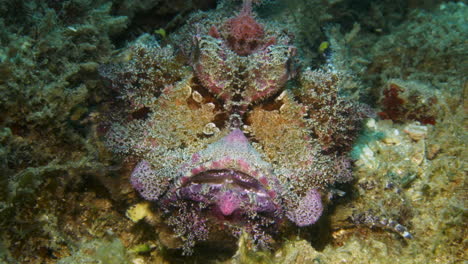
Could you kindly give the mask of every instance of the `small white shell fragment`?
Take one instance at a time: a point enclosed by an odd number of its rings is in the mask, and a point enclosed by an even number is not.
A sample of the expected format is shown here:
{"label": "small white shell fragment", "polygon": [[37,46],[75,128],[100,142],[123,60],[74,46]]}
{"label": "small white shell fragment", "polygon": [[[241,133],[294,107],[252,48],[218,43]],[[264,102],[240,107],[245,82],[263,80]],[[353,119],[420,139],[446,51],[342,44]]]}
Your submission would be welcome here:
{"label": "small white shell fragment", "polygon": [[414,154],[411,158],[411,160],[414,164],[419,165],[421,165],[424,159],[424,153],[422,152],[416,152],[418,153],[414,153]]}
{"label": "small white shell fragment", "polygon": [[197,102],[197,103],[201,103],[203,100],[203,98],[201,94],[197,91],[193,91],[192,94],[192,96],[193,100]]}
{"label": "small white shell fragment", "polygon": [[280,114],[281,113],[284,113],[288,108],[285,104],[282,104],[279,109]]}
{"label": "small white shell fragment", "polygon": [[371,129],[375,129],[377,128],[375,119],[370,118],[370,119],[367,120],[366,126]]}
{"label": "small white shell fragment", "polygon": [[392,129],[382,141],[386,144],[389,145],[397,145],[401,143],[402,141],[399,130],[397,129]]}
{"label": "small white shell fragment", "polygon": [[415,141],[418,141],[427,137],[428,129],[428,127],[426,126],[414,124],[409,124],[409,125],[405,127],[404,132],[407,133],[410,138]]}
{"label": "small white shell fragment", "polygon": [[360,169],[375,169],[378,165],[378,161],[375,159],[374,154],[374,153],[369,146],[364,146],[366,147],[363,147],[359,160],[355,164],[359,167],[363,167]]}
{"label": "small white shell fragment", "polygon": [[250,134],[252,132],[252,128],[251,127],[247,125],[243,125],[242,130],[245,134]]}
{"label": "small white shell fragment", "polygon": [[192,92],[192,90],[191,86],[187,85],[184,87],[185,100],[186,99],[187,99],[191,96]]}
{"label": "small white shell fragment", "polygon": [[69,26],[68,25],[67,29],[75,33],[78,31],[75,27]]}
{"label": "small white shell fragment", "polygon": [[374,157],[374,152],[368,147],[370,146],[366,146],[361,150],[363,151],[362,154],[368,157]]}
{"label": "small white shell fragment", "polygon": [[219,132],[220,131],[219,128],[218,129],[214,123],[209,123],[207,124],[206,124],[203,130],[203,133],[206,135],[212,135]]}
{"label": "small white shell fragment", "polygon": [[287,93],[288,92],[284,91],[274,100],[278,101],[282,100],[287,94]]}
{"label": "small white shell fragment", "polygon": [[215,109],[215,104],[210,102],[210,103],[205,104],[204,103],[203,108],[207,110],[212,111]]}
{"label": "small white shell fragment", "polygon": [[135,264],[145,264],[145,262],[143,258],[136,258],[132,260],[132,263]]}

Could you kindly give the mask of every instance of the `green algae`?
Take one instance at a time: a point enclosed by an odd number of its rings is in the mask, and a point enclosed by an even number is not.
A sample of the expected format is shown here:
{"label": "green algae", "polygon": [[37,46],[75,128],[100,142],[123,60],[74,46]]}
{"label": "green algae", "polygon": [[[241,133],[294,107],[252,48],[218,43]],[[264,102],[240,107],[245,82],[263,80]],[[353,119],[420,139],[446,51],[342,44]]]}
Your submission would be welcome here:
{"label": "green algae", "polygon": [[127,264],[131,263],[126,249],[122,243],[119,239],[113,239],[111,240],[97,240],[86,242],[79,246],[79,250],[68,257],[66,257],[58,261],[57,264],[69,264],[73,263],[90,264],[94,263],[107,264]]}

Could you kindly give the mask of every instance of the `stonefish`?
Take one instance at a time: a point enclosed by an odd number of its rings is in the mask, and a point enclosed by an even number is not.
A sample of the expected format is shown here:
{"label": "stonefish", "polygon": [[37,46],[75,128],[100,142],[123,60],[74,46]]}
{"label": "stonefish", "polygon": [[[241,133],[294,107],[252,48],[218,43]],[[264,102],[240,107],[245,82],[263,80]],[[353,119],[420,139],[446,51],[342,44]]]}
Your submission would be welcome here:
{"label": "stonefish", "polygon": [[[295,59],[296,51],[288,31],[271,24],[258,23],[249,1],[244,1],[243,7],[235,17],[226,19],[216,16],[201,19],[194,23],[194,31],[187,30],[184,36],[175,36],[171,44],[162,45],[149,35],[142,36],[123,53],[118,63],[101,67],[101,73],[121,95],[107,138],[108,145],[116,152],[135,157],[138,161],[131,175],[131,183],[142,198],[150,201],[184,243],[184,251],[189,254],[197,242],[211,239],[221,233],[236,236],[243,232],[248,233],[258,247],[268,247],[274,240],[280,226],[292,223],[300,227],[314,224],[322,214],[330,188],[334,183],[351,181],[351,162],[347,156],[359,127],[361,117],[357,106],[338,96],[340,76],[330,65],[314,71],[307,69],[300,71]],[[186,47],[175,49],[179,44]]]}

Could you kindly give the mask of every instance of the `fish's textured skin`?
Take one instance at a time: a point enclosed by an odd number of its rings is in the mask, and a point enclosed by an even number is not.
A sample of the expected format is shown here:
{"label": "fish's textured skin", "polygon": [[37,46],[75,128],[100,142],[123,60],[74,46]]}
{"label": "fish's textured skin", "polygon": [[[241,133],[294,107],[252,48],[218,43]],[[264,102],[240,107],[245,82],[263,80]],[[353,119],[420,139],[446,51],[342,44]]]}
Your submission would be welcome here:
{"label": "fish's textured skin", "polygon": [[[338,96],[340,76],[332,67],[313,71],[309,69],[300,72],[295,65],[296,49],[288,37],[268,34],[282,30],[271,25],[263,25],[257,22],[248,0],[236,17],[227,19],[220,27],[200,28],[200,32],[193,37],[194,45],[191,57],[184,62],[171,46],[162,47],[149,35],[142,36],[123,54],[121,63],[101,67],[101,72],[120,93],[126,107],[110,126],[107,136],[108,146],[116,152],[135,157],[139,160],[131,175],[131,183],[143,198],[152,202],[183,243],[184,253],[190,254],[197,241],[209,240],[219,233],[237,236],[242,232],[248,233],[258,247],[270,247],[281,225],[292,223],[301,227],[313,224],[320,218],[326,204],[329,188],[336,183],[348,182],[352,179],[351,164],[348,154],[362,118],[358,106]],[[292,78],[298,81],[287,84]]]}

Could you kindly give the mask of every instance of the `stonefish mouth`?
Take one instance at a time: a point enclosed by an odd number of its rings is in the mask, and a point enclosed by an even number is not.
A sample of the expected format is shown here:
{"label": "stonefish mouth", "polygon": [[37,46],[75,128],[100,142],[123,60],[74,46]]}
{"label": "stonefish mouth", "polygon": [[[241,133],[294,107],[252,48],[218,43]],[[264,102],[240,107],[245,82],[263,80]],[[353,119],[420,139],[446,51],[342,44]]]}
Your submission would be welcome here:
{"label": "stonefish mouth", "polygon": [[281,186],[268,163],[262,160],[261,156],[250,144],[241,130],[235,129],[223,138],[197,153],[193,154],[190,161],[180,166],[179,175],[172,183],[158,181],[158,175],[151,170],[150,164],[146,161],[140,162],[134,170],[131,177],[132,184],[145,199],[157,201],[163,205],[174,205],[178,201],[190,201],[202,204],[204,208],[209,208],[221,219],[240,219],[244,216],[260,213],[278,217],[282,212],[281,202],[278,194],[281,193]]}
{"label": "stonefish mouth", "polygon": [[208,203],[211,201],[214,206],[215,216],[222,218],[234,215],[241,215],[242,211],[254,209],[256,212],[269,213],[274,213],[282,209],[274,201],[275,193],[270,191],[257,180],[249,175],[242,172],[229,169],[223,169],[221,170],[211,170],[202,172],[188,179],[178,191],[179,198]]}
{"label": "stonefish mouth", "polygon": [[[157,202],[164,212],[168,213],[170,218],[188,220],[183,225],[185,230],[178,233],[186,233],[193,236],[195,240],[203,240],[207,238],[209,226],[206,222],[211,221],[217,222],[218,226],[228,225],[234,233],[242,229],[253,234],[262,233],[262,239],[264,229],[273,227],[281,223],[285,214],[281,199],[282,187],[275,175],[270,164],[264,161],[261,156],[253,147],[240,129],[234,129],[228,135],[213,143],[203,150],[192,155],[191,159],[179,167],[177,177],[171,181],[162,181],[165,179],[152,170],[150,164],[144,160],[137,165],[131,176],[131,182],[143,197]],[[176,220],[174,225],[179,224]]]}
{"label": "stonefish mouth", "polygon": [[250,144],[241,130],[235,129],[222,139],[210,145],[204,150],[193,155],[190,162],[182,166],[181,177],[171,193],[170,200],[185,199],[204,203],[211,206],[217,216],[223,219],[234,214],[234,219],[246,214],[259,213],[269,214],[272,216],[281,214],[282,210],[278,195],[281,191],[281,186],[276,178],[269,164],[262,160],[261,156]]}

